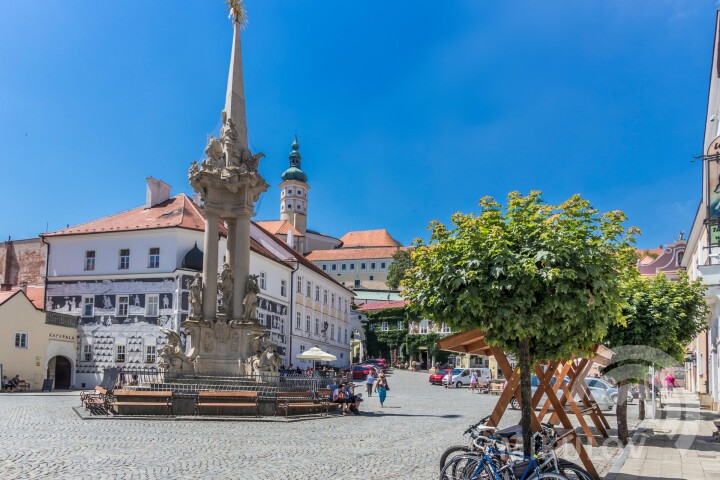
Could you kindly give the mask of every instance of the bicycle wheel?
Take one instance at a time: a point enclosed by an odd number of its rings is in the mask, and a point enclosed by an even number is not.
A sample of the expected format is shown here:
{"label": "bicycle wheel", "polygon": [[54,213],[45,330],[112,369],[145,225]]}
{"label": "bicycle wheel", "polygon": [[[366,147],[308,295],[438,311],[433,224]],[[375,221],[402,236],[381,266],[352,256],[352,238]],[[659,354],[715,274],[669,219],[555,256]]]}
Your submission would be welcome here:
{"label": "bicycle wheel", "polygon": [[455,445],[446,449],[441,456],[440,463],[440,470],[453,458],[458,455],[462,455],[467,453],[471,451],[470,447],[463,445]]}
{"label": "bicycle wheel", "polygon": [[566,460],[558,459],[559,473],[565,477],[569,480],[592,480],[592,478],[588,472],[584,469],[578,465],[572,462]]}
{"label": "bicycle wheel", "polygon": [[530,477],[530,479],[542,479],[563,480],[568,480],[567,477],[557,473],[545,472],[547,473],[541,473],[537,475]]}
{"label": "bicycle wheel", "polygon": [[494,478],[492,475],[488,475],[484,473],[488,465],[479,466],[483,461],[484,456],[470,453],[471,454],[456,456],[450,460],[443,468],[440,475],[439,480],[490,480]]}

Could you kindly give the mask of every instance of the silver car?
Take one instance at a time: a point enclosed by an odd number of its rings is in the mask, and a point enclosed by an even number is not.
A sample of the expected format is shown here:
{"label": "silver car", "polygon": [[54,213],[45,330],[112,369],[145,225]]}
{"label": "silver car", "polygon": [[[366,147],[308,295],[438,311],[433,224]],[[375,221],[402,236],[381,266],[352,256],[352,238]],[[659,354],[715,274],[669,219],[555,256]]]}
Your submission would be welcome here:
{"label": "silver car", "polygon": [[[606,394],[611,399],[613,403],[617,404],[619,396],[619,389],[608,382],[602,379],[596,378],[586,378],[585,381],[588,386],[592,389],[598,389],[603,390]],[[628,388],[627,398],[627,402],[631,404],[634,399],[632,392]]]}
{"label": "silver car", "polygon": [[[601,410],[611,410],[616,405],[603,389],[597,388],[589,387],[591,393]],[[539,380],[535,375],[531,375],[531,391],[533,395],[539,385]],[[519,402],[514,396],[510,403],[511,408],[516,409],[520,408]],[[539,405],[543,405],[547,398],[545,394],[542,395]],[[553,378],[550,383],[554,385],[555,378]],[[565,377],[565,383],[568,384],[568,379]],[[579,399],[576,395],[576,400],[580,400]]]}

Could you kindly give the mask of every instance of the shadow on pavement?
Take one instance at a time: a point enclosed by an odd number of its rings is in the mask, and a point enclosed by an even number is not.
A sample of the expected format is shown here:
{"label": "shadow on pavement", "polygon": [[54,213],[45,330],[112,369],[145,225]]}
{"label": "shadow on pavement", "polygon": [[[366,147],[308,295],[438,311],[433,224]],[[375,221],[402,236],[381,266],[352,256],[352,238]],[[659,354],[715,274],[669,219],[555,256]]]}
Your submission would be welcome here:
{"label": "shadow on pavement", "polygon": [[629,474],[625,474],[621,473],[614,477],[613,476],[613,480],[672,480],[688,480],[681,477],[672,477],[640,476]]}

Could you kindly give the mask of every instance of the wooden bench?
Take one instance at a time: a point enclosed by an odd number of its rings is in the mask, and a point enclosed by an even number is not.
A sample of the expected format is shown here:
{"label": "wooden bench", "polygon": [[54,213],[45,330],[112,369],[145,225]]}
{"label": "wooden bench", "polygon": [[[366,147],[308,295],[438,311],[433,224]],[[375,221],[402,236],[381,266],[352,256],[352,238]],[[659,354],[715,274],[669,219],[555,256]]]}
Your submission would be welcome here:
{"label": "wooden bench", "polygon": [[95,414],[100,413],[109,414],[108,408],[109,394],[108,390],[100,386],[96,386],[93,392],[80,392],[81,403],[84,405],[85,409]]}
{"label": "wooden bench", "polygon": [[275,414],[277,417],[279,411],[284,410],[286,418],[288,417],[290,409],[309,409],[316,408],[321,411],[324,409],[327,415],[330,401],[317,399],[311,391],[292,392],[280,391],[276,393],[276,401]]}
{"label": "wooden bench", "polygon": [[220,408],[254,408],[256,412],[256,416],[260,417],[259,408],[259,399],[258,392],[242,391],[225,391],[221,392],[199,392],[196,400],[195,409],[196,415],[200,415],[203,409],[216,409],[218,416]]}
{"label": "wooden bench", "polygon": [[488,393],[494,395],[500,395],[503,391],[504,387],[504,383],[491,382],[488,389]]}
{"label": "wooden bench", "polygon": [[29,383],[24,380],[19,380],[18,387],[19,390],[22,391],[29,391],[30,389],[30,383]]}
{"label": "wooden bench", "polygon": [[113,393],[114,400],[108,403],[109,408],[115,407],[128,406],[161,407],[168,409],[168,416],[173,414],[173,391],[145,391],[123,390],[118,390]]}
{"label": "wooden bench", "polygon": [[332,389],[317,389],[317,399],[321,402],[326,402],[326,409],[329,413],[329,408],[340,408],[341,404],[333,402],[332,395]]}

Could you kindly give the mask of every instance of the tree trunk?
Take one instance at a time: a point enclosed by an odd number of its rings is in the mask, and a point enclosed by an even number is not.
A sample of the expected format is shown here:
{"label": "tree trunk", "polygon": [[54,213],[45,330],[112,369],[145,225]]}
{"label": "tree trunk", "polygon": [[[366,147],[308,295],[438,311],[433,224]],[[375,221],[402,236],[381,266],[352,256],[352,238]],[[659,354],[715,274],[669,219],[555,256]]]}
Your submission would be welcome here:
{"label": "tree trunk", "polygon": [[523,451],[525,456],[532,456],[532,444],[531,439],[532,433],[531,420],[532,412],[531,371],[530,343],[528,339],[524,339],[519,342],[519,353],[520,378],[521,394],[521,411],[522,417],[521,424],[523,435]]}
{"label": "tree trunk", "polygon": [[619,395],[617,407],[617,424],[619,441],[625,446],[628,442],[629,438],[627,420],[627,396],[628,384],[627,380],[621,380],[618,385],[619,389]]}
{"label": "tree trunk", "polygon": [[638,410],[638,420],[645,420],[645,409],[646,387],[646,382],[644,377],[639,384],[639,396],[638,403],[639,401]]}

